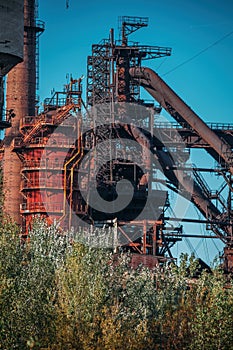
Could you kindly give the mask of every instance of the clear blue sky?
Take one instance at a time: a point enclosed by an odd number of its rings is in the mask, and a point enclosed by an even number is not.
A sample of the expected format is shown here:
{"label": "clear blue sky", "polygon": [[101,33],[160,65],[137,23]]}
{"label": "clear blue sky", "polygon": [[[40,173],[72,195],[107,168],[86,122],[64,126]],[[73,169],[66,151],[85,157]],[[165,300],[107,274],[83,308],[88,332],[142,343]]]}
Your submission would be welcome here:
{"label": "clear blue sky", "polygon": [[[46,25],[46,30],[40,38],[40,88],[39,93],[41,100],[50,96],[51,89],[60,90],[66,82],[66,75],[71,73],[74,78],[86,75],[87,56],[91,54],[91,45],[99,42],[104,38],[108,38],[110,28],[114,28],[117,36],[118,22],[118,16],[149,16],[149,27],[140,29],[129,38],[146,45],[152,45],[167,46],[172,48],[172,56],[165,59],[159,59],[145,62],[145,64],[158,72],[163,78],[187,103],[204,121],[209,122],[233,123],[233,34],[228,36],[186,64],[167,74],[171,70],[221,39],[233,31],[233,0],[165,0],[161,1],[139,0],[98,1],[90,0],[83,1],[69,0],[69,8],[66,10],[66,0],[48,1],[39,0],[39,19],[44,20]],[[204,259],[208,260],[209,253],[210,261],[217,252],[213,243],[208,254],[204,242],[193,241],[194,246],[199,245]],[[184,242],[176,248],[175,255],[188,247],[189,243]],[[195,225],[189,233],[195,233]]]}

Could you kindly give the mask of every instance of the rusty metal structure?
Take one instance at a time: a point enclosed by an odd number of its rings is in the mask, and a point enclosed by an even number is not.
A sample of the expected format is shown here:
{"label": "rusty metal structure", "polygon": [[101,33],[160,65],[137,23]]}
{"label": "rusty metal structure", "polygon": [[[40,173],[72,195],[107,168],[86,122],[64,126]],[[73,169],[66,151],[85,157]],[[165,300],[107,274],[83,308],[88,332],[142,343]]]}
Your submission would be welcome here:
{"label": "rusty metal structure", "polygon": [[20,12],[23,16],[24,21],[23,26],[23,34],[24,38],[23,45],[23,62],[20,63],[9,72],[7,79],[6,110],[14,112],[14,117],[11,122],[11,127],[6,132],[4,143],[4,174],[5,212],[9,215],[19,224],[21,224],[21,219],[19,211],[19,206],[21,202],[21,194],[19,190],[21,181],[21,170],[22,164],[19,158],[12,150],[11,142],[20,135],[20,123],[25,116],[30,116],[35,117],[36,109],[36,87],[38,76],[38,67],[37,63],[38,55],[38,37],[44,30],[44,23],[37,20],[37,6],[36,1],[25,0]]}
{"label": "rusty metal structure", "polygon": [[[19,158],[21,162],[21,173],[20,190],[22,197],[20,204],[20,214],[23,219],[22,225],[24,234],[28,233],[34,216],[39,213],[42,217],[48,217],[50,224],[54,219],[58,219],[62,216],[63,210],[63,187],[62,176],[64,164],[61,159],[70,154],[73,148],[76,137],[74,136],[77,129],[76,121],[70,114],[71,111],[78,111],[81,107],[81,88],[80,81],[74,80],[67,87],[67,91],[60,92],[56,92],[52,98],[45,101],[43,113],[35,117],[31,116],[27,116],[21,119],[20,128],[21,136],[13,138],[12,149]],[[52,132],[55,137],[52,143],[48,144],[48,139]],[[59,132],[55,133],[53,131],[60,125]],[[65,137],[68,133],[69,138]],[[59,175],[61,181],[59,182]]]}
{"label": "rusty metal structure", "polygon": [[[141,46],[136,43],[128,43],[128,36],[136,30],[147,25],[147,18],[124,17],[120,18],[121,42],[113,41],[113,30],[111,30],[109,39],[92,46],[92,55],[88,59],[87,103],[91,105],[113,101],[133,103],[147,105],[140,98],[140,87],[145,88],[154,99],[159,103],[159,107],[165,109],[177,123],[165,125],[156,122],[156,117],[152,124],[153,136],[138,132],[137,142],[143,141],[161,166],[166,177],[169,181],[169,187],[174,191],[185,197],[192,193],[190,199],[205,218],[212,231],[223,240],[226,245],[224,252],[224,262],[226,271],[232,271],[233,266],[232,233],[232,211],[231,207],[232,197],[232,162],[233,158],[232,147],[232,125],[213,125],[209,126],[198,116],[191,109],[155,72],[148,68],[142,67],[142,61],[153,58],[163,57],[171,53],[169,48]],[[187,149],[203,147],[219,165],[215,170],[224,180],[224,184],[220,190],[212,191],[206,183],[198,168],[193,168],[191,177],[185,164],[187,159],[183,154],[176,165],[174,161],[174,152],[179,152],[180,141],[175,142],[177,129]],[[163,232],[159,238],[162,246],[171,257],[170,248],[177,240],[181,239],[183,235],[166,234],[166,229],[163,225],[161,232]],[[228,186],[227,199],[223,201],[222,192]],[[162,143],[156,135],[163,133]],[[169,147],[174,147],[173,154],[168,152]],[[150,182],[153,182],[153,169],[149,169],[152,174]],[[169,218],[162,215],[162,222]],[[142,153],[142,159],[147,158]],[[211,171],[209,168],[203,171]],[[147,245],[144,239],[144,247]]]}
{"label": "rusty metal structure", "polygon": [[[44,30],[44,23],[36,21],[36,1],[24,0],[24,62],[19,64],[9,74],[7,84],[7,109],[12,110],[15,115],[11,127],[6,133],[4,144],[4,174],[6,198],[5,202],[6,212],[21,225],[23,234],[28,235],[34,215],[40,214],[50,222],[56,220],[63,227],[70,230],[78,225],[88,227],[86,234],[91,234],[98,227],[112,229],[115,242],[114,248],[134,253],[133,267],[143,262],[150,267],[172,258],[171,247],[187,235],[183,234],[182,227],[167,226],[167,222],[180,219],[168,215],[169,199],[168,191],[172,191],[192,202],[204,218],[195,222],[204,223],[213,234],[204,235],[221,239],[225,243],[224,258],[224,269],[228,272],[233,272],[233,236],[232,225],[233,125],[216,124],[208,125],[152,70],[143,66],[145,60],[154,59],[171,55],[171,48],[143,45],[129,41],[130,34],[148,25],[148,17],[123,17],[119,18],[120,40],[115,40],[112,28],[109,37],[92,46],[92,53],[87,59],[86,105],[82,99],[82,78],[76,79],[70,78],[63,91],[57,92],[49,99],[45,100],[43,112],[37,115],[35,109],[37,72],[36,67],[36,60],[38,37]],[[192,148],[204,148],[218,165],[215,169],[201,169],[187,164],[189,153]],[[204,171],[217,173],[224,181],[220,189],[212,191],[200,173]],[[126,197],[131,193],[131,201],[122,209],[113,211],[119,195]],[[176,122],[163,124],[158,117],[163,107]],[[141,99],[141,88],[147,90],[157,103]],[[181,223],[196,221],[188,218],[180,218]],[[158,178],[158,168],[162,171],[164,178]],[[133,122],[133,114],[137,115],[137,121]],[[146,206],[149,198],[150,206]],[[122,186],[119,190],[119,182]]]}

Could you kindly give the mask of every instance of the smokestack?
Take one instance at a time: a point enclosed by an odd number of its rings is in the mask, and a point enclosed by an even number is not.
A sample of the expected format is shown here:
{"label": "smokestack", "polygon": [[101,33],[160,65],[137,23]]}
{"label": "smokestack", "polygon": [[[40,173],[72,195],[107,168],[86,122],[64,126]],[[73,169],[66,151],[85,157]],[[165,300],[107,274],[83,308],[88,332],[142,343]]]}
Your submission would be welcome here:
{"label": "smokestack", "polygon": [[12,152],[10,144],[14,138],[20,135],[20,122],[24,116],[35,116],[36,94],[36,60],[37,34],[42,32],[43,28],[38,27],[36,21],[36,7],[35,0],[24,0],[24,60],[11,70],[7,78],[7,89],[6,100],[7,110],[13,109],[15,116],[12,122],[12,127],[6,131],[6,135],[4,140],[5,144],[4,161],[3,167],[4,173],[4,190],[5,196],[4,207],[5,213],[9,215],[16,223],[21,224],[20,211],[20,204],[22,200],[22,197],[20,193],[21,171],[21,161],[16,153]]}

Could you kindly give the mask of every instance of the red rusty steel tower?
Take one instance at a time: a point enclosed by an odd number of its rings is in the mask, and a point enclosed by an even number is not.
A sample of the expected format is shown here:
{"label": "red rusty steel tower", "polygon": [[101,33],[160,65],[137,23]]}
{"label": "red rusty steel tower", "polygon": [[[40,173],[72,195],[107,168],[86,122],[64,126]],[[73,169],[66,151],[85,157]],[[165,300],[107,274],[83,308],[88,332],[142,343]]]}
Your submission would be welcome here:
{"label": "red rusty steel tower", "polygon": [[[42,217],[46,217],[51,224],[54,219],[58,220],[62,217],[63,213],[64,192],[63,187],[63,174],[64,160],[72,151],[75,146],[75,141],[78,137],[77,133],[78,127],[77,122],[77,118],[72,117],[72,112],[78,112],[81,108],[81,79],[77,80],[72,79],[70,83],[66,85],[66,90],[61,92],[56,92],[52,98],[46,100],[44,104],[44,112],[35,117],[29,116],[23,117],[20,122],[20,137],[15,137],[11,145],[15,154],[17,154],[21,162],[21,172],[20,191],[22,197],[20,203],[20,213],[23,219],[22,228],[24,234],[28,234],[34,216],[39,214]],[[49,141],[51,135],[54,137]]]}
{"label": "red rusty steel tower", "polygon": [[11,143],[14,138],[20,135],[20,121],[26,116],[35,116],[36,98],[37,63],[38,37],[44,30],[44,23],[36,19],[37,6],[35,0],[24,0],[24,47],[23,62],[19,64],[8,73],[7,84],[7,92],[6,96],[7,106],[7,110],[13,110],[15,116],[12,122],[12,127],[6,131],[4,157],[4,187],[5,199],[4,206],[5,212],[19,224],[21,224],[19,209],[22,198],[20,191],[19,191],[21,179],[21,161],[16,154],[12,152]]}

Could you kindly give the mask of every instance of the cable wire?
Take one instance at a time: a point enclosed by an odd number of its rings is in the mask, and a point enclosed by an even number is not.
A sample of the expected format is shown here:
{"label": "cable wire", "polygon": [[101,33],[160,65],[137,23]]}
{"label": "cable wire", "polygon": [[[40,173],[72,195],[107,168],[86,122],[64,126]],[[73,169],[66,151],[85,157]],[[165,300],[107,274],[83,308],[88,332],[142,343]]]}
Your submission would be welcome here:
{"label": "cable wire", "polygon": [[226,34],[222,37],[207,47],[196,54],[190,58],[181,63],[164,74],[161,76],[165,76],[176,70],[182,66],[186,64],[202,54],[214,46],[218,44],[222,41],[228,37],[233,34],[233,31],[230,32]]}

